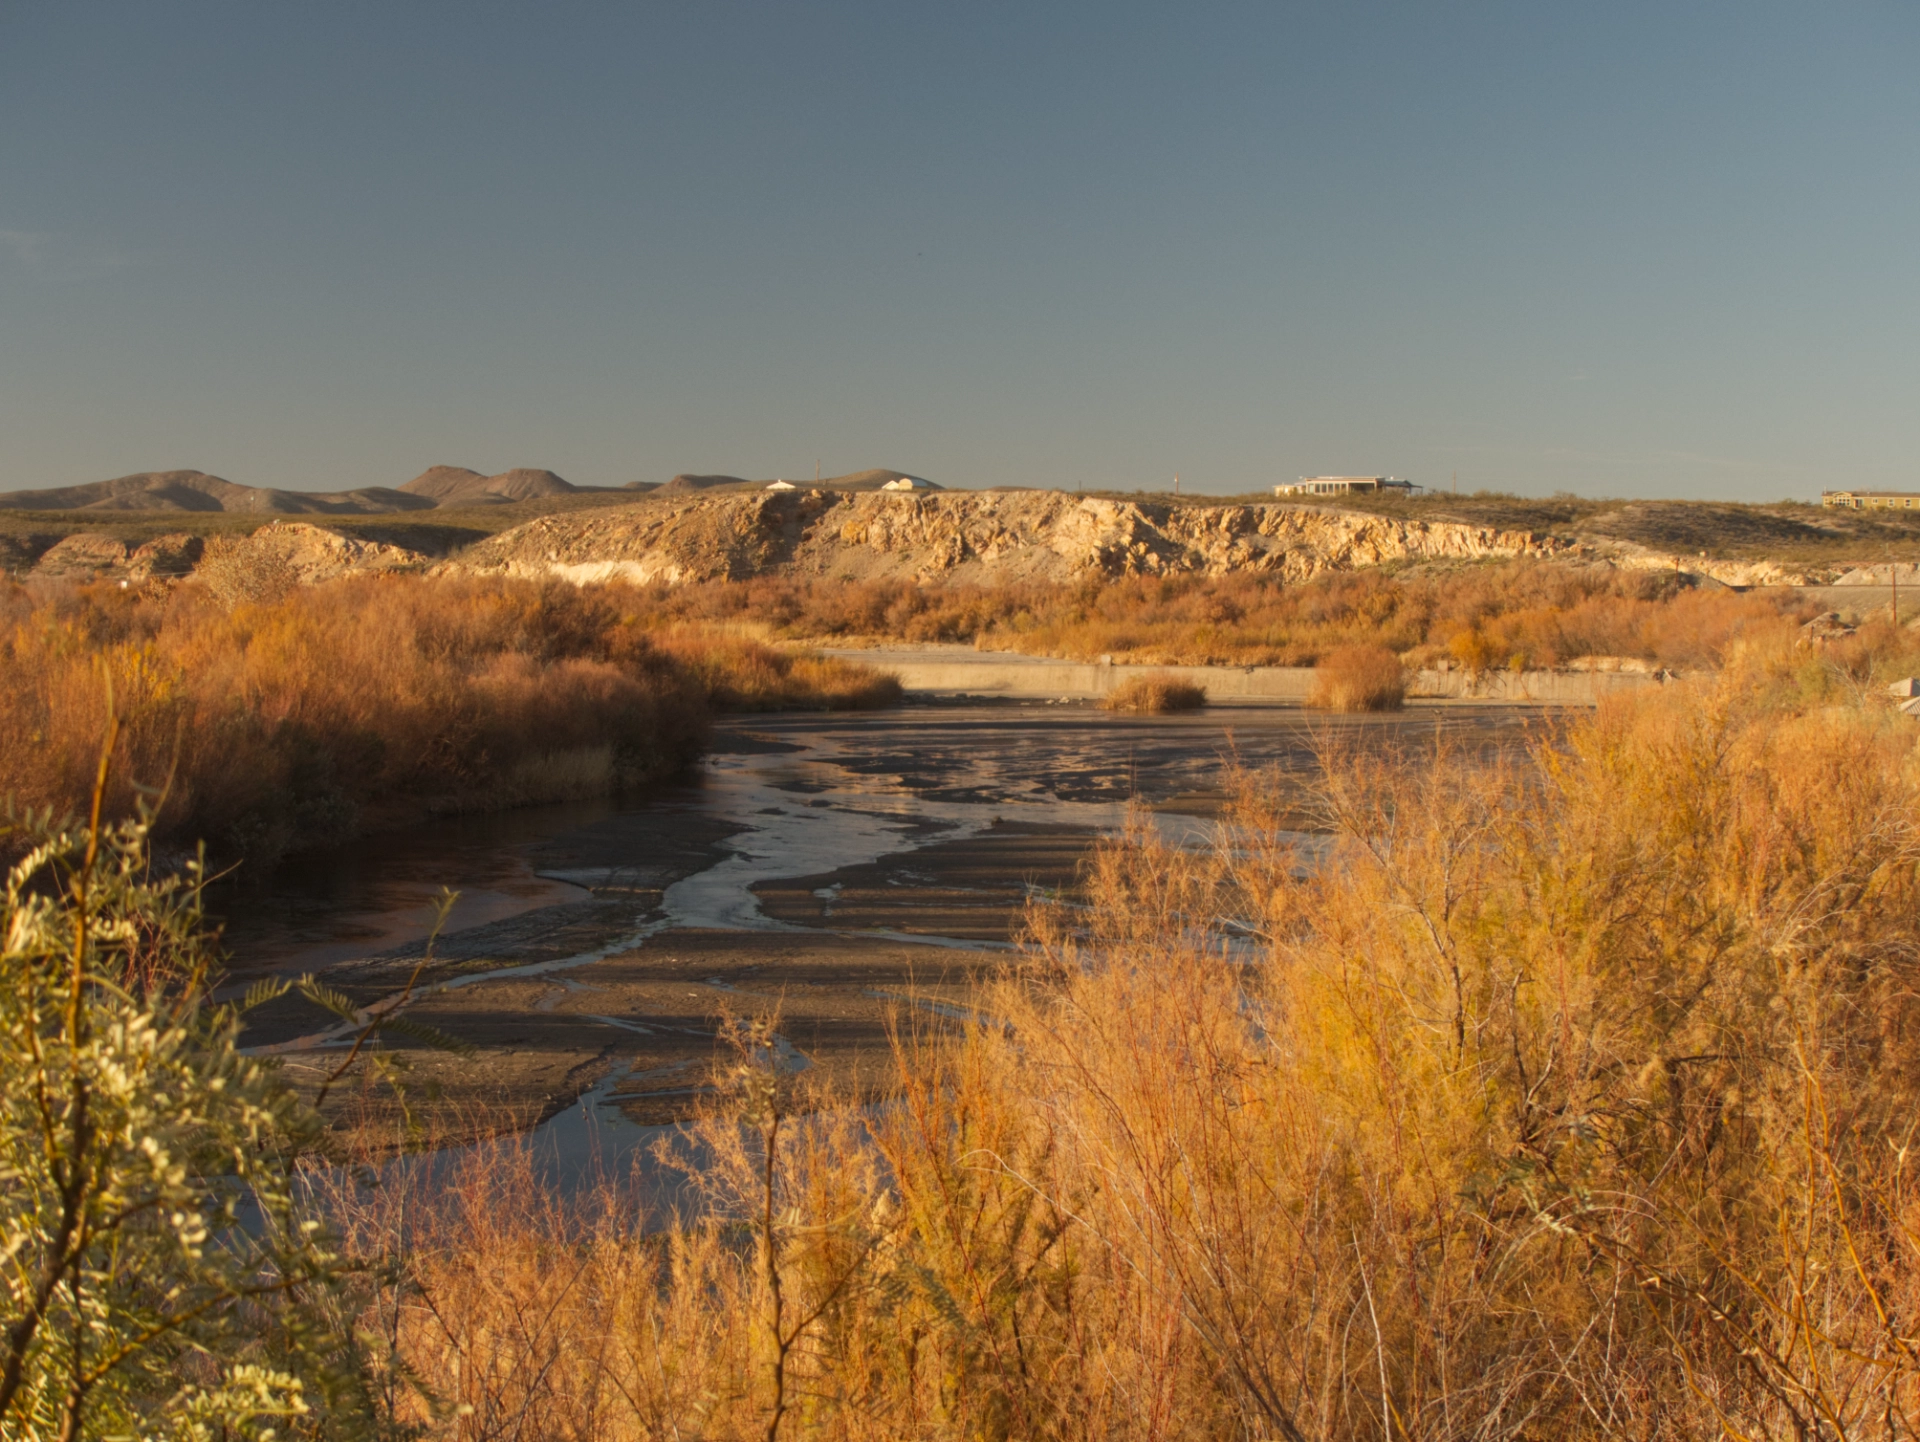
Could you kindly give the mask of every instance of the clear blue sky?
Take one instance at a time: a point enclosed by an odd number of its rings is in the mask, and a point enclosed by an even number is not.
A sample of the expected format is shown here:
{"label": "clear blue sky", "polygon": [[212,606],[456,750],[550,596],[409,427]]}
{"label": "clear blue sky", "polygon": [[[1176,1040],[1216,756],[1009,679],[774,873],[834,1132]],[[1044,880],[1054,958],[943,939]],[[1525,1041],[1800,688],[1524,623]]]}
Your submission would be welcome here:
{"label": "clear blue sky", "polygon": [[700,470],[768,477],[891,465],[952,485],[1037,484],[1241,491],[1310,472],[1391,473],[1464,489],[1777,499],[1840,483],[1920,487],[1920,8],[1908,3],[1333,4],[824,4],[28,3],[0,3],[0,488],[77,483],[144,469],[195,467],[247,483],[311,489],[401,483],[430,464],[550,467],[577,483],[616,484]]}

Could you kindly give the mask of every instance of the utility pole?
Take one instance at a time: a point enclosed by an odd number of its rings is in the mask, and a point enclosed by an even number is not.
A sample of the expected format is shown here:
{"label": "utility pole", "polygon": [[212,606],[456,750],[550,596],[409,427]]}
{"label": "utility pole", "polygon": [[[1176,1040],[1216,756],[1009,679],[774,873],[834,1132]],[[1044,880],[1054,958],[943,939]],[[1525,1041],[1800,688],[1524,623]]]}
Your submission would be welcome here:
{"label": "utility pole", "polygon": [[1458,494],[1458,476],[1457,469],[1452,472],[1452,494],[1456,499]]}
{"label": "utility pole", "polygon": [[816,462],[816,468],[815,485],[817,489],[820,479],[821,461],[817,457]]}
{"label": "utility pole", "polygon": [[1176,498],[1179,494],[1180,478],[1177,472],[1174,478],[1173,494]]}
{"label": "utility pole", "polygon": [[1899,624],[1898,612],[1897,562],[1890,562],[1891,604],[1891,612],[1893,625],[1897,628]]}

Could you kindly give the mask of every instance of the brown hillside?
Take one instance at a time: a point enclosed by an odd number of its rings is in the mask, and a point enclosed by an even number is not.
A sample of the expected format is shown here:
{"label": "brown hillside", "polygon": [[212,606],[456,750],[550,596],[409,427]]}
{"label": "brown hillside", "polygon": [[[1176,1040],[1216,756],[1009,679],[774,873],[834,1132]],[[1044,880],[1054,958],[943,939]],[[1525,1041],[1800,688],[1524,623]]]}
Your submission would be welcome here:
{"label": "brown hillside", "polygon": [[83,511],[296,514],[378,514],[424,509],[433,502],[382,486],[335,493],[297,492],[245,486],[195,470],[140,473],[84,485],[0,494],[0,509],[46,511]]}
{"label": "brown hillside", "polygon": [[251,489],[193,469],[172,471],[138,473],[92,484],[70,487],[0,493],[0,505],[10,509],[64,510],[68,509],[225,511],[229,500],[240,501]]}
{"label": "brown hillside", "polygon": [[489,477],[464,467],[434,466],[399,488],[405,493],[430,500],[438,506],[505,504],[547,496],[570,494],[578,489],[551,471],[518,467]]}

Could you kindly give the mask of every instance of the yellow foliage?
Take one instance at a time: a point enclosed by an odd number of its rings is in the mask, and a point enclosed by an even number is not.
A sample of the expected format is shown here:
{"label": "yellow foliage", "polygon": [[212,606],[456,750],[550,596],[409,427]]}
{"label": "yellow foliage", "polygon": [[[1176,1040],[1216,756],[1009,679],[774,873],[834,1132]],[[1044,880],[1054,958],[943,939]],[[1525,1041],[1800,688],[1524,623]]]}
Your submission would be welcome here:
{"label": "yellow foliage", "polygon": [[196,583],[168,590],[14,588],[0,595],[0,795],[20,805],[75,811],[87,795],[110,703],[122,723],[108,814],[131,815],[139,788],[165,792],[158,833],[261,857],[436,812],[561,799],[654,781],[687,766],[700,752],[712,710],[881,704],[898,696],[897,685],[865,667],[784,652],[739,637],[709,641],[690,627],[656,644],[638,591],[389,575],[222,597]]}
{"label": "yellow foliage", "polygon": [[1920,1192],[1908,1160],[1920,1079],[1920,804],[1912,722],[1869,694],[1839,705],[1756,683],[1797,663],[1771,652],[1724,681],[1637,694],[1542,735],[1526,757],[1490,762],[1440,747],[1403,754],[1328,752],[1314,784],[1246,773],[1212,849],[1169,846],[1145,818],[1092,858],[1081,898],[1035,906],[1027,954],[977,998],[981,1025],[898,1038],[896,1102],[857,1113],[770,1069],[764,1030],[717,1074],[718,1102],[689,1158],[704,1207],[642,1241],[610,1201],[587,1227],[548,1214],[509,1159],[410,1214],[407,1416],[423,1422],[429,1392],[566,1437],[1471,1439],[1911,1436],[1920,1397]]}

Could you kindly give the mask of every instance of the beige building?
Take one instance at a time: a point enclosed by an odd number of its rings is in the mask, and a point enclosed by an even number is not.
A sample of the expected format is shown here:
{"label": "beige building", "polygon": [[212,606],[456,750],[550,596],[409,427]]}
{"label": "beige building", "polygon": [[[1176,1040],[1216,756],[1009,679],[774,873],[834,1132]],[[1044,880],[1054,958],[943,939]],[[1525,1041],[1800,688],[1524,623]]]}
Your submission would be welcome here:
{"label": "beige building", "polygon": [[1394,491],[1409,494],[1420,488],[1407,481],[1389,477],[1322,476],[1318,477],[1304,477],[1294,484],[1275,485],[1275,495],[1315,495],[1319,496]]}
{"label": "beige building", "polygon": [[1822,491],[1822,506],[1858,509],[1920,509],[1920,492],[1852,490]]}

